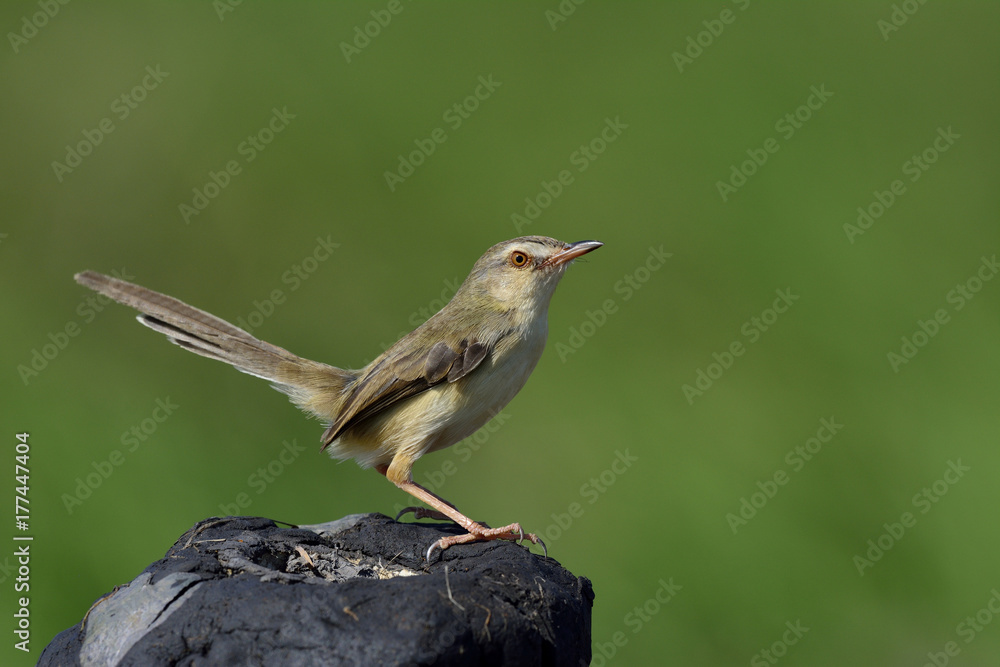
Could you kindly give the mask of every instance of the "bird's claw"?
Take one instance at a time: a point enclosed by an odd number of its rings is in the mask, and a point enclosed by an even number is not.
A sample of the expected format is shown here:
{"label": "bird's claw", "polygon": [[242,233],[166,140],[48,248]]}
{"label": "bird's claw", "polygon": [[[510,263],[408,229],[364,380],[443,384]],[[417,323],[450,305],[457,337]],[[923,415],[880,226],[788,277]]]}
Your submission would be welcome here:
{"label": "bird's claw", "polygon": [[422,509],[415,506],[409,506],[400,510],[397,514],[394,520],[397,522],[399,521],[401,517],[408,513],[412,512],[416,515],[419,509]]}
{"label": "bird's claw", "polygon": [[544,542],[541,539],[536,536],[537,542],[539,544],[543,547],[543,554],[545,559],[548,559],[547,551],[547,547]]}
{"label": "bird's claw", "polygon": [[525,533],[518,522],[501,528],[489,528],[481,524],[474,524],[467,534],[444,537],[431,544],[426,553],[426,559],[429,564],[435,551],[443,551],[454,545],[480,541],[489,541],[499,539],[520,543],[527,540],[533,544],[539,544],[543,547],[544,557],[548,558],[546,545],[538,536],[532,533]]}

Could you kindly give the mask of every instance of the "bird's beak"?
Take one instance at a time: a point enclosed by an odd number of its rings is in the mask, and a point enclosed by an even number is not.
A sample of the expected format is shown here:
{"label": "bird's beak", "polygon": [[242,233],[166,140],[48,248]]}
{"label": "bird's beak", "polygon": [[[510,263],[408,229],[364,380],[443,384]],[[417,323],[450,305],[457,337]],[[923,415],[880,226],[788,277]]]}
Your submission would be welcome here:
{"label": "bird's beak", "polygon": [[555,253],[546,259],[539,267],[558,266],[564,264],[578,257],[601,247],[603,243],[598,241],[588,240],[569,244],[563,249]]}

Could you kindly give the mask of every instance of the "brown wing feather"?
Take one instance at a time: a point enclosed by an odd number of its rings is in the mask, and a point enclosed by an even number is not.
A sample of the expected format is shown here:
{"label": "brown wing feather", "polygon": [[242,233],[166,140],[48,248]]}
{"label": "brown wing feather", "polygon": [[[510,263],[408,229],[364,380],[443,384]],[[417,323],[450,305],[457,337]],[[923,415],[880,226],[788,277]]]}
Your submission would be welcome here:
{"label": "brown wing feather", "polygon": [[351,389],[337,418],[324,433],[321,439],[324,449],[347,429],[398,402],[427,390],[443,381],[454,382],[471,372],[483,361],[489,350],[488,345],[463,339],[456,350],[440,340],[428,349],[400,358],[388,354],[363,375]]}

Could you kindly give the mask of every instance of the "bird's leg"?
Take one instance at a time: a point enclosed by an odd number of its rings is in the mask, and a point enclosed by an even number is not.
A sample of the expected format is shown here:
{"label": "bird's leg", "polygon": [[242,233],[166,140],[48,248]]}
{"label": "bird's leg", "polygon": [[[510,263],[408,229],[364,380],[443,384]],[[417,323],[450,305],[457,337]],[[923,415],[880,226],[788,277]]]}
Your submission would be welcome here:
{"label": "bird's leg", "polygon": [[[428,548],[426,556],[429,562],[435,549],[444,550],[453,545],[479,541],[501,539],[518,542],[525,539],[534,544],[541,544],[547,556],[547,549],[541,539],[534,534],[524,532],[519,523],[514,523],[498,528],[489,528],[471,519],[463,514],[452,504],[413,481],[407,465],[404,477],[389,466],[377,466],[376,469],[383,474],[398,487],[434,509],[429,511],[421,508],[413,508],[418,518],[422,515],[450,519],[466,530],[467,534],[441,538]],[[406,508],[401,514],[412,508]]]}
{"label": "bird's leg", "polygon": [[[455,521],[452,517],[440,511],[418,506],[408,506],[399,511],[394,519],[397,521],[406,514],[412,512],[417,520],[425,518],[440,520]],[[423,487],[419,487],[436,498],[438,502],[446,504],[457,512],[457,508],[451,503]],[[383,465],[375,467],[378,472],[388,477],[388,466]],[[413,482],[412,477],[409,481],[416,486],[420,486]]]}

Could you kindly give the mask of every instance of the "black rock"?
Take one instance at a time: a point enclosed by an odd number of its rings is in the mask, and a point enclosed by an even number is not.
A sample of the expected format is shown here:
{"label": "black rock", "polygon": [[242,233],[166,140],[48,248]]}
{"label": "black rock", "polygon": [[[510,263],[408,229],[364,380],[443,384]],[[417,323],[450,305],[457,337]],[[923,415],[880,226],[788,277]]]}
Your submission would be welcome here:
{"label": "black rock", "polygon": [[553,561],[510,542],[498,541],[455,546],[426,562],[423,554],[432,542],[459,529],[447,524],[398,523],[380,514],[353,515],[327,524],[284,529],[264,518],[232,517],[203,521],[184,534],[162,559],[150,565],[136,579],[99,600],[79,624],[57,635],[42,653],[38,665],[574,665],[589,665],[593,591],[589,579],[575,576]]}

